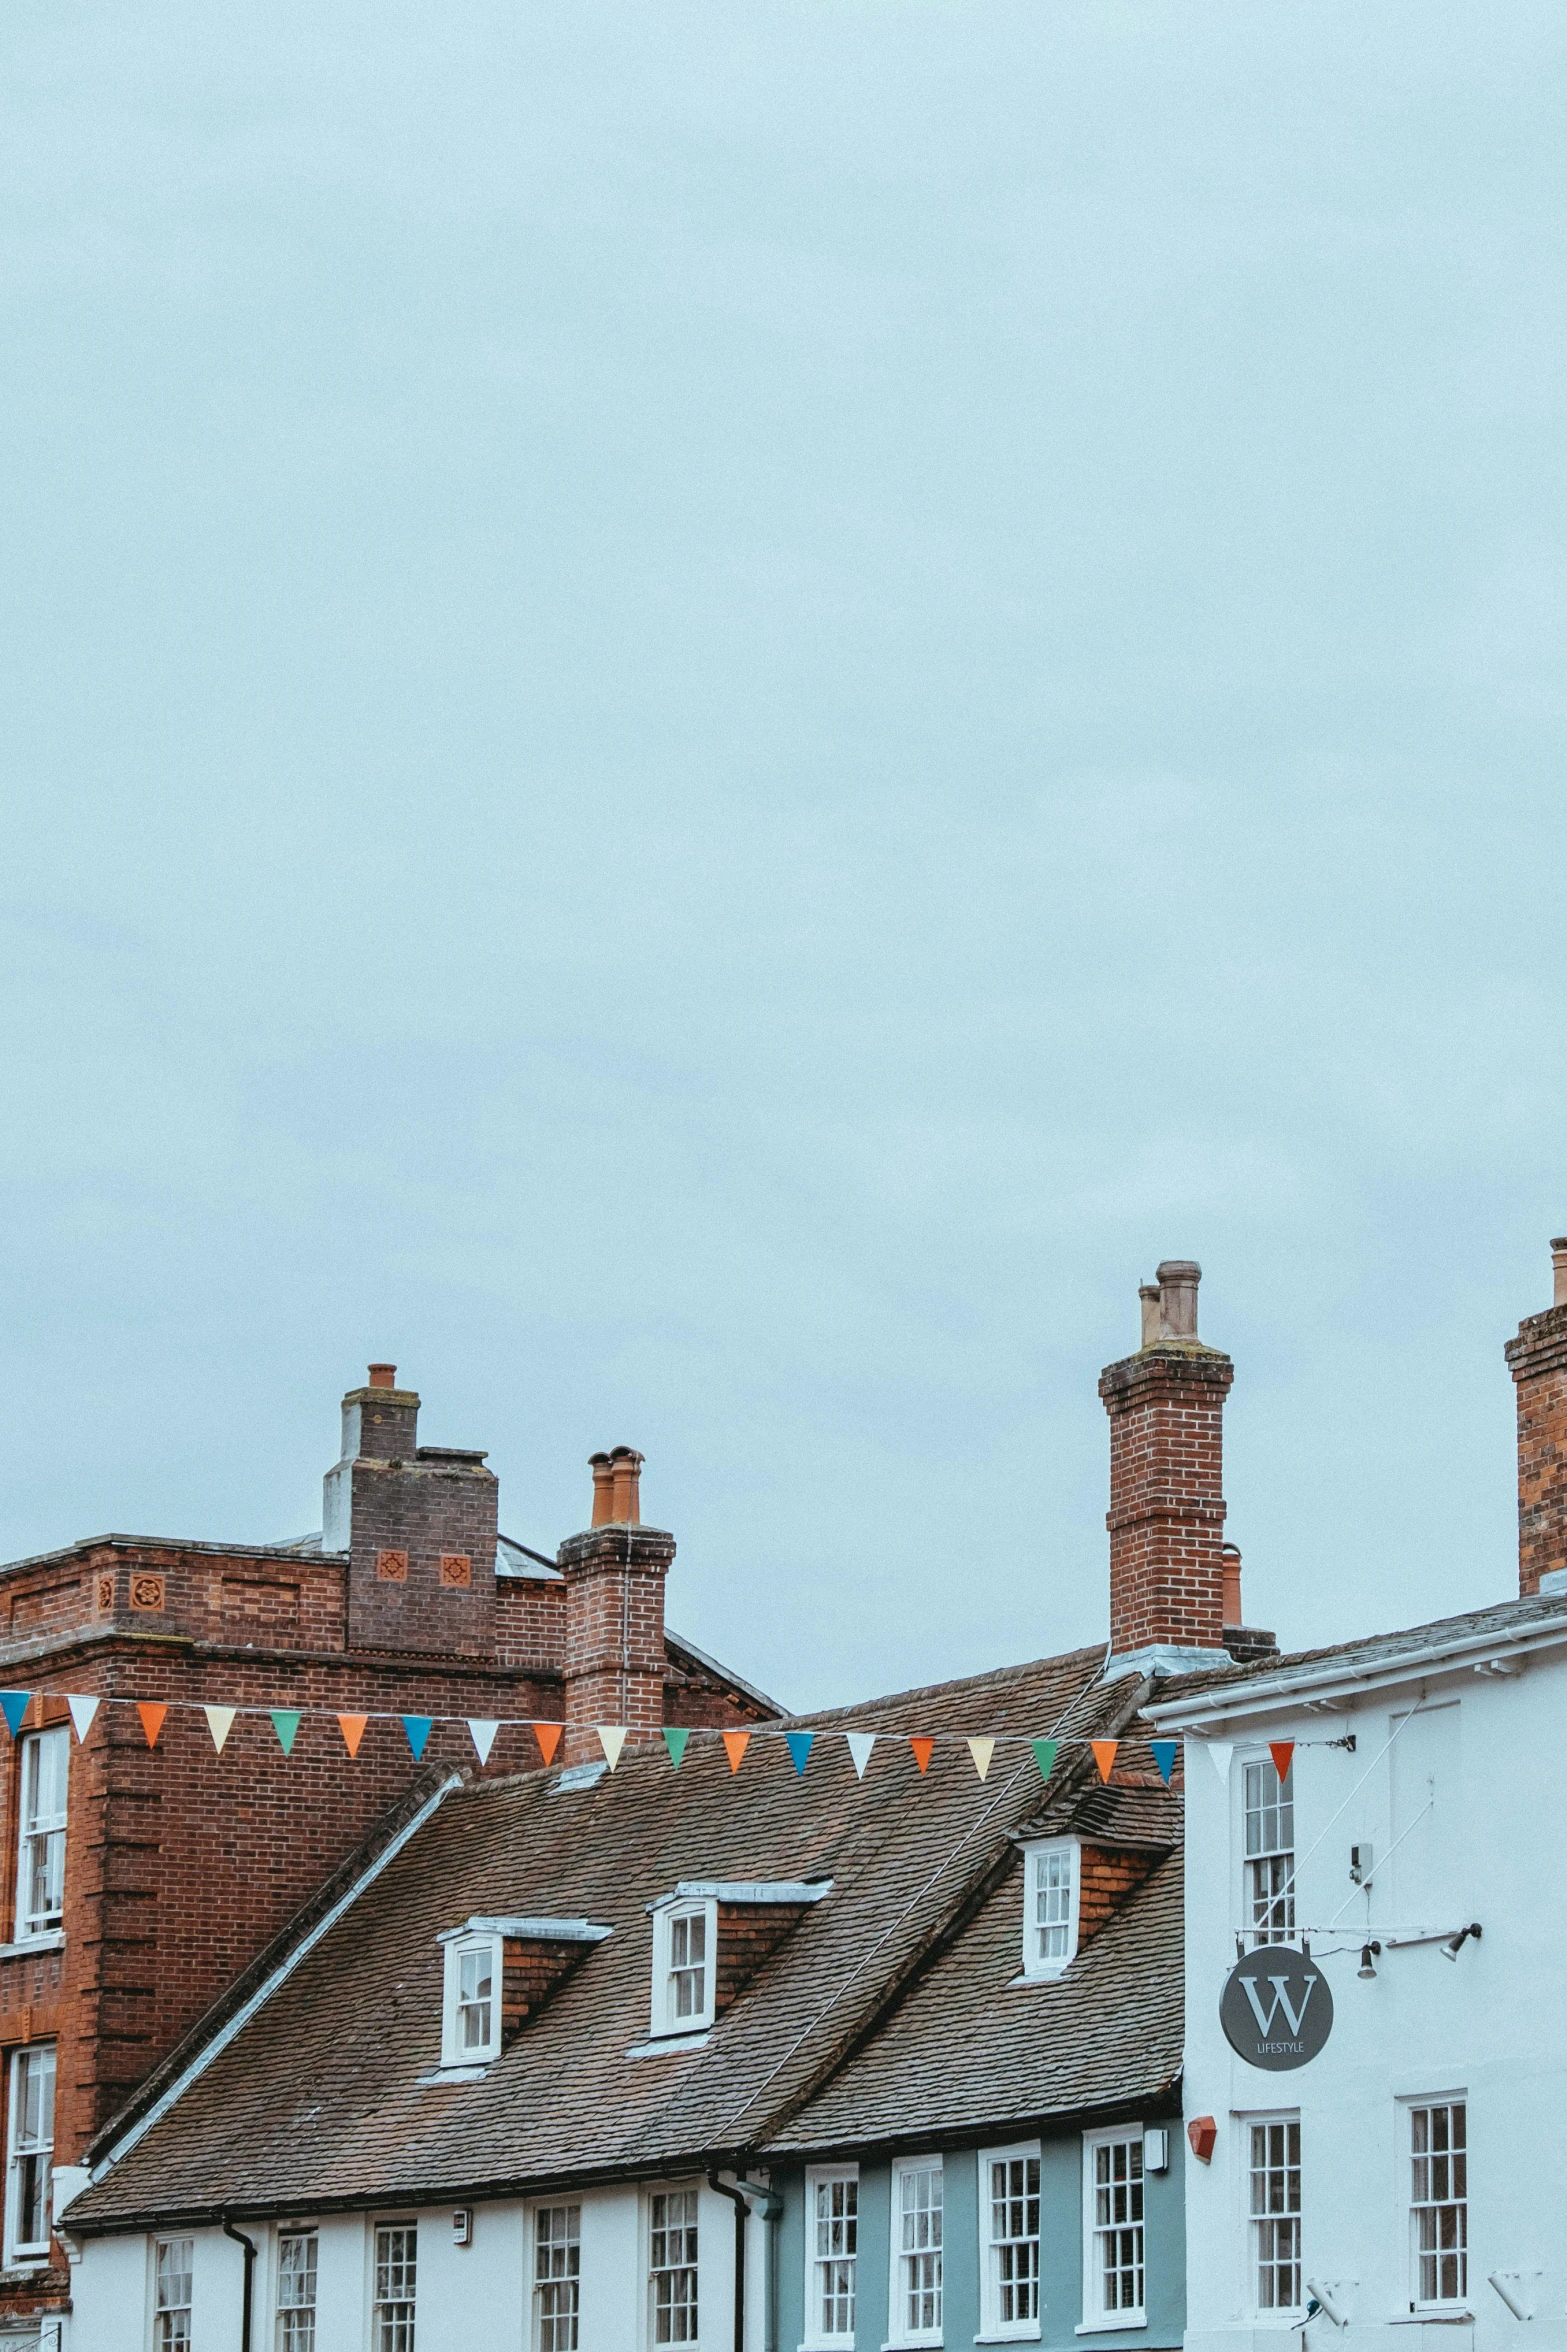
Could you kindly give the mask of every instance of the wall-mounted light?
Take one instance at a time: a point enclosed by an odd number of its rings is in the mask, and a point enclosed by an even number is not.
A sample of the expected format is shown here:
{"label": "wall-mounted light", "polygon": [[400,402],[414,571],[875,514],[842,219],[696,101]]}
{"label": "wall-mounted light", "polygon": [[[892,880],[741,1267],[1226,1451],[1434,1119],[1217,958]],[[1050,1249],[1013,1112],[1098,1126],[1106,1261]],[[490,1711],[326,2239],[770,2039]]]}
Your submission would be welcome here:
{"label": "wall-mounted light", "polygon": [[1441,1945],[1441,1955],[1451,1961],[1456,1961],[1465,1942],[1471,1938],[1478,1940],[1482,1937],[1482,1928],[1480,1923],[1473,1921]]}
{"label": "wall-mounted light", "polygon": [[1215,2118],[1211,2114],[1191,2119],[1187,2126],[1188,2139],[1194,2156],[1206,2165],[1211,2159],[1216,2145],[1217,2129]]}
{"label": "wall-mounted light", "polygon": [[1143,2139],[1143,2160],[1145,2173],[1162,2173],[1168,2169],[1169,2157],[1169,2136],[1166,2128],[1157,2127],[1144,2130]]}
{"label": "wall-mounted light", "polygon": [[1357,1977],[1362,1980],[1375,1981],[1377,1972],[1374,1963],[1376,1957],[1380,1956],[1382,1947],[1379,1941],[1370,1941],[1363,1945],[1360,1965],[1357,1971]]}

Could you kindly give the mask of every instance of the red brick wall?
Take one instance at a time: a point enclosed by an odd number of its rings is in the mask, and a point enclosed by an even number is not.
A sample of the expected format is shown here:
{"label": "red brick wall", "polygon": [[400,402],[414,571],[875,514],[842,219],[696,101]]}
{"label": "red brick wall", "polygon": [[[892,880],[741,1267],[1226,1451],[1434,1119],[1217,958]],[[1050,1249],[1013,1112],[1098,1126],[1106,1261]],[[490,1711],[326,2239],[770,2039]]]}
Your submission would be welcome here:
{"label": "red brick wall", "polygon": [[566,1580],[564,1683],[566,1711],[565,1759],[568,1763],[598,1757],[597,1725],[626,1726],[633,1744],[657,1738],[665,1722],[664,1585],[675,1550],[674,1537],[656,1529],[625,1523],[605,1526],[570,1538],[560,1548],[559,1561]]}
{"label": "red brick wall", "polygon": [[1506,1346],[1506,1356],[1516,1385],[1518,1469],[1519,1587],[1523,1596],[1536,1592],[1542,1572],[1567,1566],[1567,1305],[1523,1320],[1516,1338]]}
{"label": "red brick wall", "polygon": [[1085,1943],[1151,1872],[1159,1856],[1132,1850],[1082,1845],[1079,1855],[1079,1943]]}
{"label": "red brick wall", "polygon": [[1114,1653],[1123,1654],[1154,1643],[1219,1650],[1222,1646],[1223,1572],[1222,1412],[1234,1373],[1229,1357],[1193,1343],[1164,1342],[1105,1369],[1098,1386],[1111,1426],[1110,1531],[1111,1640]]}
{"label": "red brick wall", "polygon": [[718,1904],[714,2015],[722,2014],[746,1986],[779,1942],[796,1926],[806,1906],[796,1904]]}
{"label": "red brick wall", "polygon": [[587,1956],[594,1946],[580,1941],[547,1941],[543,1939],[506,1938],[503,1943],[502,2018],[503,2037],[509,2039],[533,2013],[537,2011],[572,1970]]}

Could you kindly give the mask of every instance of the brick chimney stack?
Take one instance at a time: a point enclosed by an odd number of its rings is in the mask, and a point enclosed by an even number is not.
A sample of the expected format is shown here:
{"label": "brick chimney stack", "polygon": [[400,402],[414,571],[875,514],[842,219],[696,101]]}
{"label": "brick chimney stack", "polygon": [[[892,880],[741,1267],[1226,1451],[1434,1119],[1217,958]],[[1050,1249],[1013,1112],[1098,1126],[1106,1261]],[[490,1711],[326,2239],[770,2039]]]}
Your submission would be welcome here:
{"label": "brick chimney stack", "polygon": [[[1199,1341],[1197,1305],[1201,1268],[1190,1261],[1165,1261],[1155,1284],[1141,1287],[1142,1345],[1136,1354],[1106,1367],[1098,1385],[1111,1425],[1110,1532],[1111,1659],[1107,1671],[1113,1676],[1133,1671],[1175,1673],[1230,1660],[1224,1641],[1226,1588],[1221,1413],[1234,1376],[1231,1358]],[[1228,1596],[1238,1608],[1238,1554]]]}
{"label": "brick chimney stack", "polygon": [[625,1726],[629,1744],[644,1744],[660,1736],[665,1718],[664,1589],[676,1548],[673,1535],[641,1524],[639,1485],[643,1456],[624,1445],[589,1458],[594,1485],[590,1529],[563,1541],[556,1556],[566,1582],[564,1763],[595,1760],[602,1754],[596,1735],[598,1726]]}
{"label": "brick chimney stack", "polygon": [[323,1551],[348,1555],[347,1645],[350,1649],[493,1658],[496,1650],[495,1589],[498,1483],[480,1451],[418,1445],[419,1395],[396,1387],[396,1366],[379,1362],[369,1367],[367,1385],[347,1393],[342,1402],[342,1455],[323,1481]]}
{"label": "brick chimney stack", "polygon": [[1567,1237],[1552,1241],[1553,1306],[1524,1320],[1504,1351],[1516,1385],[1518,1462],[1519,1591],[1524,1597],[1541,1590],[1542,1580],[1567,1569]]}

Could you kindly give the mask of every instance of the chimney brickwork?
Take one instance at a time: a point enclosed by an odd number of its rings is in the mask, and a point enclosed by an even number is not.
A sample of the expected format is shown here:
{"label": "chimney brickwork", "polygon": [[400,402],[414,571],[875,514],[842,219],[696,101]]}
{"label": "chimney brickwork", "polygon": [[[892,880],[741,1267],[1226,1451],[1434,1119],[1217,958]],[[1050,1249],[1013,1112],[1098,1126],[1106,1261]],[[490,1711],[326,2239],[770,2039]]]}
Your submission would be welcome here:
{"label": "chimney brickwork", "polygon": [[1567,1568],[1567,1237],[1552,1241],[1554,1302],[1552,1308],[1525,1319],[1504,1352],[1516,1386],[1518,1470],[1519,1589],[1524,1597],[1538,1592],[1542,1575]]}
{"label": "chimney brickwork", "polygon": [[666,1720],[667,1655],[664,1626],[664,1585],[677,1548],[672,1534],[640,1524],[639,1480],[643,1457],[627,1446],[591,1457],[593,1512],[590,1528],[560,1545],[557,1559],[566,1583],[565,1653],[562,1668],[565,1696],[564,1763],[599,1760],[598,1726],[625,1727],[630,1745],[658,1738]]}
{"label": "chimney brickwork", "polygon": [[343,1398],[343,1457],[324,1480],[324,1548],[348,1552],[348,1645],[359,1650],[409,1651],[438,1656],[487,1658],[495,1656],[498,1482],[479,1451],[417,1445],[418,1394],[395,1388],[395,1366],[372,1364],[368,1384]]}
{"label": "chimney brickwork", "polygon": [[1160,1265],[1158,1285],[1142,1288],[1144,1344],[1135,1355],[1106,1367],[1098,1387],[1111,1424],[1110,1533],[1111,1651],[1118,1660],[1168,1648],[1224,1656],[1225,1585],[1221,1415],[1235,1373],[1230,1357],[1198,1341],[1196,1307],[1200,1268],[1185,1260]]}

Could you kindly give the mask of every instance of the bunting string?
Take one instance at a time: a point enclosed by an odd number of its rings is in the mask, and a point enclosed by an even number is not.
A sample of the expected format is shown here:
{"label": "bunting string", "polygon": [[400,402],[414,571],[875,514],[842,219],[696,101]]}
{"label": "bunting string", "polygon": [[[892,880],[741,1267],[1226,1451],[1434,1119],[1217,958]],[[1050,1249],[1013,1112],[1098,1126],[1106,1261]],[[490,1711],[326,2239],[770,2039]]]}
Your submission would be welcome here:
{"label": "bunting string", "polygon": [[[158,1748],[171,1712],[201,1714],[215,1753],[222,1755],[242,1717],[268,1720],[284,1758],[292,1756],[302,1726],[314,1720],[334,1724],[348,1760],[357,1758],[371,1724],[400,1723],[412,1759],[421,1761],[437,1725],[462,1724],[480,1764],[487,1765],[502,1731],[531,1731],[545,1768],[553,1764],[566,1728],[562,1722],[530,1717],[487,1718],[329,1710],[10,1690],[0,1691],[0,1716],[12,1741],[21,1736],[36,1699],[62,1697],[79,1745],[86,1741],[105,1708],[135,1708],[147,1749]],[[1125,1743],[1112,1737],[1073,1741],[1008,1731],[985,1734],[760,1725],[743,1728],[665,1726],[661,1736],[669,1765],[678,1772],[693,1741],[721,1744],[731,1777],[739,1774],[747,1756],[756,1745],[781,1740],[797,1775],[804,1776],[813,1753],[824,1743],[842,1739],[857,1778],[864,1779],[876,1751],[909,1751],[921,1779],[929,1775],[938,1751],[961,1750],[982,1782],[987,1780],[999,1752],[1029,1751],[1042,1783],[1052,1781],[1064,1749],[1090,1752],[1100,1781],[1108,1785]],[[593,1726],[605,1766],[614,1772],[631,1737],[628,1725]],[[1163,1784],[1170,1786],[1181,1747],[1177,1739],[1150,1740],[1146,1746]],[[1272,1759],[1281,1781],[1289,1771],[1294,1743],[1274,1743]]]}

